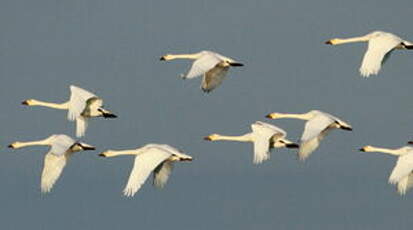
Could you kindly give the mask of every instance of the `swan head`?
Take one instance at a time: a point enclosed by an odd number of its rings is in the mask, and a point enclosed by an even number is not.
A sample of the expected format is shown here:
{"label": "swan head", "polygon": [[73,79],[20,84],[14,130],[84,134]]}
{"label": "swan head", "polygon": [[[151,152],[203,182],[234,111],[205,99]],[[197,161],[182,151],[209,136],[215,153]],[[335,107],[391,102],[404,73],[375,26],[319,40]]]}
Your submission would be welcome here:
{"label": "swan head", "polygon": [[80,142],[76,142],[78,143],[73,144],[70,148],[73,152],[84,151],[92,150],[96,150],[97,149],[93,146],[85,143]]}
{"label": "swan head", "polygon": [[219,139],[219,135],[217,134],[212,134],[203,138],[205,139],[203,140],[211,141],[215,141]]}
{"label": "swan head", "polygon": [[336,39],[331,39],[325,42],[325,44],[331,45],[335,45],[340,44],[341,39],[335,38]]}
{"label": "swan head", "polygon": [[364,152],[373,152],[374,150],[374,148],[372,146],[368,145],[366,146],[365,146],[359,149],[359,151]]}
{"label": "swan head", "polygon": [[167,54],[161,57],[160,58],[161,61],[166,61],[174,59],[174,56],[170,54]]}
{"label": "swan head", "polygon": [[29,106],[35,105],[36,104],[36,100],[32,99],[28,99],[28,100],[23,101],[21,104]]}
{"label": "swan head", "polygon": [[21,142],[13,142],[15,143],[10,143],[12,144],[8,145],[8,148],[15,149],[21,148],[23,146]]}
{"label": "swan head", "polygon": [[276,112],[272,113],[268,114],[267,113],[266,118],[272,119],[276,119],[281,118],[281,114]]}

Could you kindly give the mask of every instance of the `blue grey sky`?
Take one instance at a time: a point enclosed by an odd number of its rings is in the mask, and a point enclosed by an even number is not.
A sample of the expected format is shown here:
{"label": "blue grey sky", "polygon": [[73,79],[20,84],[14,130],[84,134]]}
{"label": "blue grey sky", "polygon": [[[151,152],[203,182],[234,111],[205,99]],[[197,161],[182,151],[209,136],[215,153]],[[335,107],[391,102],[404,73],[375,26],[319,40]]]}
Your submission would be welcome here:
{"label": "blue grey sky", "polygon": [[[402,146],[413,137],[411,86],[413,82],[413,53],[406,51],[395,52],[379,74],[363,80],[357,73],[366,44],[355,44],[332,47],[322,44],[328,38],[358,36],[377,29],[392,32],[407,40],[413,40],[412,26],[413,2],[409,0],[383,1],[364,0],[329,1],[267,0],[257,1],[235,0],[192,1],[78,0],[64,1],[42,0],[1,0],[0,5],[0,72],[1,78],[0,103],[3,108],[0,118],[0,141],[3,148],[0,157],[0,203],[1,229],[173,229],[337,229],[410,229],[413,222],[413,192],[400,198],[393,187],[386,183],[396,158],[378,154],[357,152],[358,148],[367,144],[391,147]],[[305,163],[297,162],[294,151],[281,149],[273,152],[270,160],[259,166],[252,164],[252,145],[245,143],[219,142],[215,143],[203,142],[202,137],[214,132],[235,135],[249,132],[251,123],[264,117],[269,112],[302,113],[312,109],[319,109],[335,115],[352,124],[354,132],[333,131]],[[33,98],[54,102],[63,102],[68,99],[70,83],[90,90],[103,98],[107,107],[120,116],[114,120],[93,119],[83,140],[98,147],[97,151],[76,154],[50,194],[42,195],[38,186],[46,147],[36,147],[12,151],[4,147],[15,140],[35,140],[57,133],[74,134],[74,124],[66,120],[66,112],[43,108],[27,108],[19,104],[23,99]],[[133,157],[102,159],[96,156],[102,150],[135,148],[150,142],[170,144],[192,155],[195,161],[177,165],[166,187],[158,191],[148,183],[130,200],[120,194],[133,164]],[[187,61],[160,62],[159,57],[166,53],[191,53],[210,49],[245,63],[245,67],[231,69],[226,81],[211,94],[204,94],[199,90],[200,79],[182,81],[178,76],[191,66]],[[293,141],[300,138],[304,122],[295,120],[270,121],[286,130]]]}

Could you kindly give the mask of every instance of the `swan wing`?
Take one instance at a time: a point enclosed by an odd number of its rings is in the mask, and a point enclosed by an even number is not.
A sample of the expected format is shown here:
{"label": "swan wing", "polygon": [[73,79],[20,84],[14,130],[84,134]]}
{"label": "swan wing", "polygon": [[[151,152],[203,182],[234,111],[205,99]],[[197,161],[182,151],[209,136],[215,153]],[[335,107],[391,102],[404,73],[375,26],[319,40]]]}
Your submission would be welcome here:
{"label": "swan wing", "polygon": [[396,165],[393,170],[389,178],[389,183],[392,184],[396,184],[404,178],[408,176],[412,173],[413,169],[413,150],[412,150],[407,153],[398,157],[398,159]]}
{"label": "swan wing", "polygon": [[408,190],[413,187],[413,173],[410,173],[409,175],[403,178],[398,182],[397,186],[397,190],[400,195],[405,195]]}
{"label": "swan wing", "polygon": [[60,176],[66,164],[69,157],[70,157],[71,153],[66,153],[62,155],[57,155],[50,152],[45,155],[44,160],[44,164],[41,177],[41,192],[45,193],[50,192],[53,186]]}
{"label": "swan wing", "polygon": [[171,153],[162,149],[158,148],[148,148],[143,152],[135,157],[134,165],[129,177],[127,184],[123,191],[124,195],[129,197],[133,196],[139,190],[142,185],[146,180],[151,172],[163,162],[171,156]]}
{"label": "swan wing", "polygon": [[170,175],[174,165],[172,161],[165,160],[165,161],[156,167],[153,174],[153,185],[158,188],[163,188],[167,181]]}
{"label": "swan wing", "polygon": [[253,163],[256,164],[262,163],[264,161],[269,159],[270,157],[269,148],[270,150],[270,140],[274,135],[278,133],[276,129],[271,125],[263,122],[255,122],[255,123],[251,125],[252,130],[253,132],[254,152],[254,156]]}
{"label": "swan wing", "polygon": [[219,63],[222,61],[215,55],[212,55],[208,53],[206,53],[193,62],[192,66],[187,75],[182,78],[187,79],[189,79],[197,77],[204,74],[213,68]]}
{"label": "swan wing", "polygon": [[54,135],[54,137],[52,141],[50,150],[49,150],[48,154],[52,154],[57,156],[61,156],[64,155],[75,142],[72,138],[66,135],[60,134],[58,135]]}
{"label": "swan wing", "polygon": [[80,137],[84,136],[86,130],[88,125],[88,118],[82,117],[84,116],[80,116],[76,118],[76,137]]}
{"label": "swan wing", "polygon": [[397,46],[403,41],[396,36],[392,34],[387,33],[383,33],[382,35],[373,38],[369,40],[367,50],[364,55],[360,69],[360,73],[363,77],[367,77],[370,75],[374,75],[380,71],[382,63],[385,61],[386,54],[388,58],[388,54]]}
{"label": "swan wing", "polygon": [[69,104],[68,119],[70,120],[74,120],[81,115],[84,110],[86,106],[86,103],[89,98],[95,97],[97,96],[90,92],[76,86],[72,85],[70,86],[71,94]]}
{"label": "swan wing", "polygon": [[305,126],[304,131],[301,138],[301,142],[304,142],[312,139],[316,137],[317,137],[333,123],[336,122],[334,121],[336,120],[329,116],[323,115],[325,114],[321,114],[317,116],[316,116],[308,121],[306,122]]}
{"label": "swan wing", "polygon": [[204,74],[201,85],[201,89],[205,92],[209,92],[216,88],[216,87],[220,85],[225,78],[227,74],[229,69],[229,65],[225,65],[225,62],[220,62],[217,64],[211,69]]}

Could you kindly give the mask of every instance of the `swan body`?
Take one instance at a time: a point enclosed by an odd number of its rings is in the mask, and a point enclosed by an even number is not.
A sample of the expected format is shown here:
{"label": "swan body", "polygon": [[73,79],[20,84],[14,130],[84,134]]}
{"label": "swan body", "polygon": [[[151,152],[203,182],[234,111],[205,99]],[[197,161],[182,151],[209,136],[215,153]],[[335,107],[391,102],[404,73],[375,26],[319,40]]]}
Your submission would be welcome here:
{"label": "swan body", "polygon": [[356,37],[344,39],[338,38],[332,39],[326,42],[326,44],[337,45],[346,43],[359,42],[368,42],[368,47],[364,55],[360,69],[359,68],[360,73],[363,77],[367,77],[371,75],[377,75],[379,72],[383,63],[386,61],[392,51],[396,49],[413,49],[413,43],[406,41],[395,35],[391,33],[380,31],[375,31],[360,37]]}
{"label": "swan body", "polygon": [[183,153],[176,149],[168,145],[160,144],[149,144],[137,149],[117,151],[113,150],[108,150],[100,154],[101,157],[113,157],[121,155],[135,155],[135,161],[126,186],[123,191],[123,195],[130,197],[135,195],[135,194],[141,187],[149,176],[152,171],[153,173],[153,183],[155,187],[160,188],[164,187],[168,179],[173,167],[173,163],[177,161],[192,161],[192,157]]}
{"label": "swan body", "polygon": [[253,142],[254,146],[254,151],[253,164],[259,164],[266,160],[270,159],[270,152],[269,154],[271,148],[280,148],[284,147],[291,148],[298,148],[298,145],[286,139],[287,133],[283,130],[273,125],[261,121],[257,121],[251,125],[252,132],[244,135],[238,136],[226,136],[218,134],[212,134],[204,138],[205,140],[212,141],[230,141],[249,142]]}
{"label": "swan body", "polygon": [[397,184],[397,190],[400,195],[405,195],[408,190],[413,187],[413,148],[409,146],[405,146],[397,149],[392,149],[382,148],[371,146],[365,146],[359,150],[365,152],[379,152],[388,154],[393,155],[398,157],[396,164],[392,171],[388,181],[391,184]]}
{"label": "swan body", "polygon": [[307,113],[299,114],[273,113],[267,115],[266,117],[271,119],[290,118],[305,120],[307,120],[305,126],[304,131],[300,139],[300,147],[298,153],[298,157],[300,160],[304,160],[308,158],[313,151],[318,147],[320,142],[328,133],[330,131],[337,128],[351,131],[352,127],[347,123],[332,115],[318,110],[313,110]]}
{"label": "swan body", "polygon": [[45,102],[33,99],[29,99],[22,102],[23,105],[32,106],[40,106],[64,110],[68,110],[68,119],[72,121],[76,121],[76,136],[79,137],[84,136],[87,126],[87,120],[92,117],[116,118],[117,116],[111,112],[103,108],[103,100],[92,93],[76,86],[72,85],[71,84],[70,89],[71,93],[69,101],[62,103],[55,103]]}
{"label": "swan body", "polygon": [[83,142],[77,142],[70,137],[66,135],[62,134],[56,134],[49,137],[45,139],[37,141],[23,142],[15,142],[9,145],[9,148],[16,149],[31,146],[50,146],[50,150],[48,152],[45,156],[44,160],[44,164],[41,177],[41,192],[45,193],[50,192],[53,186],[60,176],[67,162],[74,152],[89,150],[93,150],[96,148]]}
{"label": "swan body", "polygon": [[161,57],[160,60],[167,61],[177,59],[190,59],[194,60],[191,68],[187,74],[182,76],[185,79],[189,79],[197,77],[203,75],[202,83],[201,88],[204,92],[208,93],[220,85],[226,76],[230,66],[242,66],[244,65],[232,59],[211,51],[202,51],[197,53],[191,54],[168,54]]}

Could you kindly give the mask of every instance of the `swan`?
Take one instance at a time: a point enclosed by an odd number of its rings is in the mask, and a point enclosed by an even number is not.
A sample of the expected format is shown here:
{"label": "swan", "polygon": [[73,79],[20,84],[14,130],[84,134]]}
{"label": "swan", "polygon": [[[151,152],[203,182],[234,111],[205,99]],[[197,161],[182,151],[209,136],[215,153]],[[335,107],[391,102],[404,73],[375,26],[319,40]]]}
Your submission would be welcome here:
{"label": "swan", "polygon": [[81,142],[77,142],[70,137],[66,135],[62,134],[55,134],[45,139],[37,141],[23,142],[15,142],[9,145],[8,147],[13,149],[17,149],[30,146],[51,146],[44,158],[44,164],[41,177],[41,192],[44,193],[50,192],[53,186],[58,179],[64,168],[67,162],[74,152],[84,151],[89,150],[95,150],[95,147]]}
{"label": "swan", "polygon": [[201,88],[204,92],[208,93],[214,89],[221,84],[225,77],[228,71],[230,66],[236,67],[243,66],[243,64],[235,61],[232,59],[211,51],[202,51],[197,53],[191,54],[167,54],[161,57],[160,60],[167,61],[177,59],[191,59],[195,60],[193,63],[191,68],[187,74],[182,76],[183,79],[189,79],[197,77],[203,75],[202,83],[201,84]]}
{"label": "swan", "polygon": [[68,119],[73,121],[74,119],[76,122],[76,137],[80,137],[84,136],[87,126],[87,119],[93,117],[116,118],[117,116],[111,112],[103,108],[103,100],[92,93],[81,88],[73,85],[71,85],[70,88],[71,93],[70,100],[66,102],[62,103],[55,103],[45,102],[33,99],[29,99],[22,102],[23,105],[32,106],[42,106],[51,108],[64,110],[68,110]]}
{"label": "swan", "polygon": [[413,49],[413,43],[406,41],[395,35],[391,33],[380,31],[375,31],[360,37],[356,37],[344,39],[337,38],[326,41],[325,44],[336,45],[347,43],[358,42],[368,42],[368,47],[363,59],[360,69],[359,68],[360,73],[363,77],[367,77],[371,75],[377,75],[381,68],[381,66],[387,59],[390,55],[393,50],[398,49]]}
{"label": "swan", "polygon": [[311,153],[319,146],[319,142],[326,136],[329,131],[335,128],[351,131],[352,127],[347,123],[330,114],[317,110],[313,110],[306,113],[300,114],[273,113],[268,114],[266,117],[272,119],[288,118],[292,118],[304,120],[308,120],[305,125],[304,131],[300,139],[300,147],[298,153],[299,159],[303,161],[308,158]]}
{"label": "swan", "polygon": [[273,148],[279,148],[283,147],[292,148],[299,148],[298,144],[292,142],[286,139],[287,135],[285,131],[280,128],[270,124],[261,121],[257,121],[251,125],[252,132],[244,135],[238,136],[226,136],[218,134],[212,134],[204,138],[205,140],[210,141],[230,141],[249,142],[253,142],[254,146],[254,153],[253,164],[259,164],[266,160],[270,158],[269,150]]}
{"label": "swan", "polygon": [[[392,149],[382,148],[370,146],[365,146],[360,149],[360,151],[365,152],[377,152],[386,153],[391,155],[398,156],[398,159],[396,164],[392,171],[388,181],[391,184],[397,184],[397,190],[400,195],[405,195],[408,190],[413,186],[413,148],[409,146],[405,146],[397,149]],[[413,144],[410,141],[409,144]]]}
{"label": "swan", "polygon": [[176,149],[168,145],[162,144],[148,144],[140,148],[129,150],[116,151],[114,150],[108,150],[99,154],[102,157],[113,157],[121,155],[135,155],[135,161],[126,186],[123,191],[123,194],[128,197],[132,197],[140,188],[153,170],[153,185],[158,188],[163,188],[167,181],[173,167],[173,162],[180,161],[192,161],[192,157],[183,153]]}

